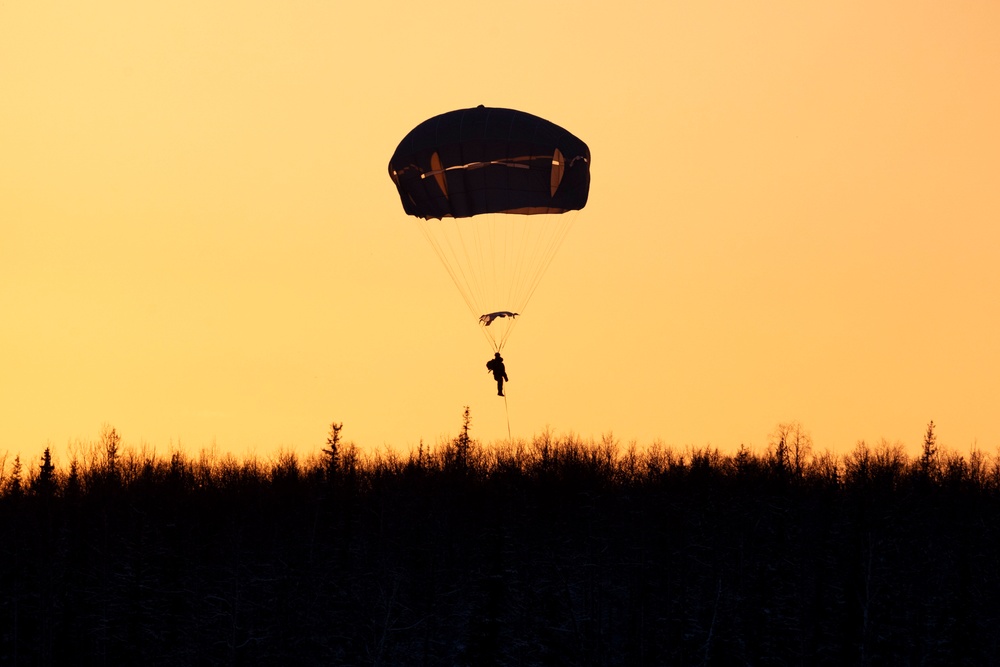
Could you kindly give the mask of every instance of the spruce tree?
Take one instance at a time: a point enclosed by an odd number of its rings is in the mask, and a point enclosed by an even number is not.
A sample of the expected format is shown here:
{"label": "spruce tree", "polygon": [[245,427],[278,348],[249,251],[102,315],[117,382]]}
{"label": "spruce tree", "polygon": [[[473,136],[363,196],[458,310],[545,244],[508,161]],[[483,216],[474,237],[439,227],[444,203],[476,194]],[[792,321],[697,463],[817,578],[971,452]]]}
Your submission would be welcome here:
{"label": "spruce tree", "polygon": [[51,460],[50,448],[46,447],[43,453],[38,478],[35,480],[34,489],[38,495],[47,497],[53,494],[56,485],[55,481],[54,466]]}

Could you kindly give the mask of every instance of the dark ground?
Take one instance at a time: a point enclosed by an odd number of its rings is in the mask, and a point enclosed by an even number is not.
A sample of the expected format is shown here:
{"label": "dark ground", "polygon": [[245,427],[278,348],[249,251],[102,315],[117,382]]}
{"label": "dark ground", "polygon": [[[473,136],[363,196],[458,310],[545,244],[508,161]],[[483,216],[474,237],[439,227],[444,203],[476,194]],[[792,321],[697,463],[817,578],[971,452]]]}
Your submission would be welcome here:
{"label": "dark ground", "polygon": [[781,447],[763,455],[661,450],[623,452],[611,445],[546,438],[516,448],[492,450],[460,438],[433,453],[362,458],[353,447],[304,465],[287,454],[273,463],[143,459],[114,452],[83,470],[30,469],[23,483],[6,478],[0,498],[0,664],[9,665],[700,665],[987,665],[1000,655],[1000,463],[945,455],[913,462],[894,447],[858,448],[849,456],[799,459]]}

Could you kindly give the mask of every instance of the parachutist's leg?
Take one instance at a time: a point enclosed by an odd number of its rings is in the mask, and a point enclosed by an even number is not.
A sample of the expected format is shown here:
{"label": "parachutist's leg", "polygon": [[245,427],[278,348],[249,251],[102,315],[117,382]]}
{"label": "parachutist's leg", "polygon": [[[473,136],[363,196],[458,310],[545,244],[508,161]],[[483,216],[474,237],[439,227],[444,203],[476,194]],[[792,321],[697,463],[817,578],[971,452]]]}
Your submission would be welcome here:
{"label": "parachutist's leg", "polygon": [[503,396],[503,379],[502,377],[497,379],[498,395],[499,396]]}

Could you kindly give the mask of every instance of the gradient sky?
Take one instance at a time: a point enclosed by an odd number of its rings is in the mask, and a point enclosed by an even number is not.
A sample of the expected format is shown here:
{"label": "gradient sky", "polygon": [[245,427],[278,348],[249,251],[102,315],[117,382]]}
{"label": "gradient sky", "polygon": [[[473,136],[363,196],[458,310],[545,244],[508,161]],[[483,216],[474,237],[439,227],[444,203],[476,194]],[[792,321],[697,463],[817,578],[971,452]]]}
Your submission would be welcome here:
{"label": "gradient sky", "polygon": [[491,353],[450,280],[412,219],[405,216],[385,167],[399,140],[418,122],[444,111],[483,104],[524,110],[558,123],[589,143],[593,156],[591,196],[506,349],[510,426],[515,438],[552,432],[734,450],[742,442],[762,449],[777,423],[798,420],[821,448],[845,453],[860,439],[901,441],[915,452],[927,422],[935,419],[940,442],[961,452],[1000,447],[1000,269],[1000,2],[979,1],[697,1],[397,2],[178,0],[173,2],[8,0],[0,1],[0,453],[35,452],[96,439],[103,423],[117,427],[126,445],[267,454],[283,448],[305,453],[321,448],[330,421],[344,422],[344,437],[365,448],[408,449],[457,434],[463,406],[471,407],[473,436],[489,442],[507,437],[507,416],[483,365]]}

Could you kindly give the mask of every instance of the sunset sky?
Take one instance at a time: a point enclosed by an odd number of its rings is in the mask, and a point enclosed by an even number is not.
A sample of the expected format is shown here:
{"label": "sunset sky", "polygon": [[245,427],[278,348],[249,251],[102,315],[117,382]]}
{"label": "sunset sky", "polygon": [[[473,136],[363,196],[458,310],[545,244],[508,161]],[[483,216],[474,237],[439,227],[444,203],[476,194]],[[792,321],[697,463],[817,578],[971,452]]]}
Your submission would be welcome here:
{"label": "sunset sky", "polygon": [[545,431],[650,444],[764,448],[777,423],[798,420],[819,448],[845,453],[860,439],[900,441],[915,453],[928,420],[936,421],[940,443],[963,453],[1000,447],[1000,3],[993,1],[698,1],[394,2],[179,0],[173,2],[6,0],[0,2],[0,453],[34,455],[48,444],[65,464],[70,443],[94,441],[104,423],[118,428],[126,445],[267,454],[284,447],[306,455],[322,446],[330,421],[344,422],[343,436],[364,448],[404,451],[454,436],[469,405],[474,436],[488,442],[507,438],[507,414],[483,365],[492,353],[415,221],[404,214],[386,166],[401,137],[429,116],[480,104],[525,110],[561,125],[587,142],[593,156],[591,195],[507,346],[509,424],[516,439]]}

